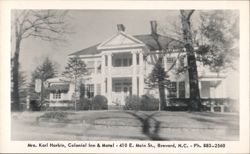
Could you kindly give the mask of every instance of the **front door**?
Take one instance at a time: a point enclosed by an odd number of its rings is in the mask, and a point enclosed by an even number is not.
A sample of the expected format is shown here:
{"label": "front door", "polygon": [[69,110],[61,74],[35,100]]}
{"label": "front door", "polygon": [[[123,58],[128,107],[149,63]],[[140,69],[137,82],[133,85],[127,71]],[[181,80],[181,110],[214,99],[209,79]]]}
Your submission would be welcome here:
{"label": "front door", "polygon": [[125,98],[127,96],[131,96],[132,94],[132,87],[130,86],[125,86],[123,87],[123,91]]}

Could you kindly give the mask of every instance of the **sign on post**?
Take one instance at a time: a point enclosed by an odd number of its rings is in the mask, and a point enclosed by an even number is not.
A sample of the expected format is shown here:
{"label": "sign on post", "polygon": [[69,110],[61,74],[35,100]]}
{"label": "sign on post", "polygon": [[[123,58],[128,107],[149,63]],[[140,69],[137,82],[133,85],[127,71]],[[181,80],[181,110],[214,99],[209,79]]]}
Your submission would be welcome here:
{"label": "sign on post", "polygon": [[35,82],[35,92],[40,93],[41,91],[42,83],[41,79],[36,79]]}

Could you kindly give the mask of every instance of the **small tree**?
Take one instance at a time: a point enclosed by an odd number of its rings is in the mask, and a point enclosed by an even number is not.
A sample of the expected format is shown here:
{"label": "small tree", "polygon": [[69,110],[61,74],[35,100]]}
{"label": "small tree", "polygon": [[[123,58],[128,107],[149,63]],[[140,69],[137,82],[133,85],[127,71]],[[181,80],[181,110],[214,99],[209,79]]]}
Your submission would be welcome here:
{"label": "small tree", "polygon": [[71,80],[74,84],[74,94],[75,108],[75,112],[76,110],[76,101],[77,85],[77,80],[81,77],[87,73],[86,65],[85,64],[81,59],[79,56],[73,56],[75,57],[71,57],[68,59],[68,63],[66,64],[65,71],[63,73],[64,76],[70,79],[71,79]]}
{"label": "small tree", "polygon": [[164,110],[166,101],[165,94],[165,89],[167,88],[169,84],[168,75],[167,76],[166,72],[162,66],[161,62],[159,60],[155,65],[151,73],[150,73],[146,82],[150,88],[154,88],[163,89],[164,91],[160,90],[159,91],[160,102],[159,103],[159,110]]}
{"label": "small tree", "polygon": [[36,79],[40,79],[42,84],[41,84],[40,101],[42,106],[44,96],[47,97],[47,94],[45,89],[44,88],[44,81],[48,80],[47,79],[55,77],[57,73],[55,63],[53,63],[47,56],[42,63],[41,65],[37,66],[37,67],[32,74],[32,80],[29,87],[29,92],[32,97],[38,97],[37,93],[35,91],[35,81]]}

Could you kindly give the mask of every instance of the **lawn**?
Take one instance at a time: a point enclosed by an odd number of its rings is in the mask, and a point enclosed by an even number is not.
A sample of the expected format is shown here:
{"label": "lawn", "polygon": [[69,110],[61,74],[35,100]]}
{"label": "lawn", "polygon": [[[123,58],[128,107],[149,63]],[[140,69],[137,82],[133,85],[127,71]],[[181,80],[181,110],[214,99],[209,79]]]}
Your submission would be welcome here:
{"label": "lawn", "polygon": [[193,140],[210,141],[222,141],[239,140],[239,118],[238,114],[234,114],[202,112],[171,112],[163,111],[159,112],[147,111],[100,111],[60,112],[54,112],[34,112],[12,113],[12,140],[42,140],[47,141],[64,140],[62,141],[71,140],[154,140],[189,141]]}

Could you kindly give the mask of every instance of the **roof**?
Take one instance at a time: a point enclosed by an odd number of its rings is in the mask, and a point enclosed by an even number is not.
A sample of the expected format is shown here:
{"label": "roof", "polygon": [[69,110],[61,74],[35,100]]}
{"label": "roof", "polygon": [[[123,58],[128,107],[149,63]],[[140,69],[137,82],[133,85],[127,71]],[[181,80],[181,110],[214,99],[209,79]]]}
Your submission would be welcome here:
{"label": "roof", "polygon": [[69,84],[53,84],[47,88],[47,90],[52,91],[63,91],[67,92],[69,89]]}
{"label": "roof", "polygon": [[[142,35],[138,35],[132,36],[139,40],[143,42],[149,49],[151,51],[159,50],[159,45],[158,47],[157,43],[154,38],[151,34],[146,34]],[[159,39],[160,45],[161,45],[163,49],[170,48],[175,48],[180,46],[181,43],[182,42],[169,37],[161,35],[159,35]],[[89,55],[93,55],[101,53],[101,51],[96,48],[101,44],[99,43],[95,45],[94,45],[76,52],[69,54],[69,56]]]}
{"label": "roof", "polygon": [[52,82],[56,83],[54,82],[69,82],[70,80],[65,77],[61,76],[62,77],[56,77],[47,79],[46,82],[52,83]]}
{"label": "roof", "polygon": [[[150,50],[151,51],[159,50],[159,46],[154,38],[151,34],[148,34],[144,35],[135,35],[134,37],[143,42]],[[157,35],[159,36],[159,42],[163,49],[175,48],[180,47],[181,43],[182,42],[169,37],[161,35]]]}
{"label": "roof", "polygon": [[77,51],[73,53],[69,54],[69,56],[73,56],[72,55],[74,56],[85,55],[93,55],[101,53],[101,51],[96,49],[98,48],[96,47],[98,47],[100,43],[97,44],[92,46],[91,46],[87,48],[83,49],[79,51]]}

